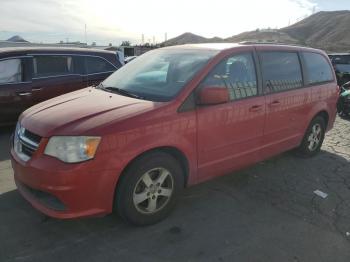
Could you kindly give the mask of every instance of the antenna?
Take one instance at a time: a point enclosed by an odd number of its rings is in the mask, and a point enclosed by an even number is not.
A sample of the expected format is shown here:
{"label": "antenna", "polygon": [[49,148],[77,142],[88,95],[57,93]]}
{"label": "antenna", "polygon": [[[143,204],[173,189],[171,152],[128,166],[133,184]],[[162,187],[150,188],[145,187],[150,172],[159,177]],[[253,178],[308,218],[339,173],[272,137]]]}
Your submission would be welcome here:
{"label": "antenna", "polygon": [[142,44],[144,44],[144,34],[142,34]]}

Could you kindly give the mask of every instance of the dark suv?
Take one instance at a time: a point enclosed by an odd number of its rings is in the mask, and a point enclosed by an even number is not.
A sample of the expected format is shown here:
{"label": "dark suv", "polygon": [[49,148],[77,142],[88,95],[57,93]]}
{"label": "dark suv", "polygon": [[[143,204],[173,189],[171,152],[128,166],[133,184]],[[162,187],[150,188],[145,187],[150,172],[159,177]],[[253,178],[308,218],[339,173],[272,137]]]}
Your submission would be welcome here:
{"label": "dark suv", "polygon": [[0,48],[0,126],[7,125],[15,123],[20,113],[29,107],[40,102],[62,94],[66,93],[92,85],[97,84],[121,67],[115,53],[107,51],[75,48]]}
{"label": "dark suv", "polygon": [[329,56],[332,62],[334,70],[335,70],[337,78],[338,85],[342,86],[344,84],[350,81],[350,53],[339,53],[335,54],[329,54]]}

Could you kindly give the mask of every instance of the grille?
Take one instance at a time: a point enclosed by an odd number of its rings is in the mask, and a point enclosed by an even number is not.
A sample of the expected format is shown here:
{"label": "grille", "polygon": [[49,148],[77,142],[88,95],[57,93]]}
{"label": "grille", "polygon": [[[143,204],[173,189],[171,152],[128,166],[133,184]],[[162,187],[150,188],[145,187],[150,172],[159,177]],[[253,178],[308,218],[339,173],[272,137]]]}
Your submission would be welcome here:
{"label": "grille", "polygon": [[14,139],[14,147],[15,151],[20,158],[24,161],[28,161],[32,156],[38,148],[41,140],[41,137],[20,126],[21,125],[17,125],[15,134]]}

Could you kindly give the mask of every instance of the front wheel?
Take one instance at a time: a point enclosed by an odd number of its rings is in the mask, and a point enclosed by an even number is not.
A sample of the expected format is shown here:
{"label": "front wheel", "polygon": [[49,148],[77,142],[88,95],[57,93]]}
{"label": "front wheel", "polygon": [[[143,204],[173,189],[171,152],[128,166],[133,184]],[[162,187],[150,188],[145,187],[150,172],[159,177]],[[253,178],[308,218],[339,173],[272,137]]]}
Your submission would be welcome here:
{"label": "front wheel", "polygon": [[315,155],[319,152],[324,140],[326,126],[324,118],[320,116],[316,116],[311,122],[304,136],[303,140],[301,144],[297,150],[298,155],[302,156],[303,157],[311,157]]}
{"label": "front wheel", "polygon": [[117,188],[115,204],[120,216],[126,221],[136,225],[146,225],[153,224],[165,218],[174,207],[179,192],[183,187],[184,183],[182,170],[177,160],[170,155],[162,152],[152,152],[141,157],[131,164],[131,165],[122,176]]}

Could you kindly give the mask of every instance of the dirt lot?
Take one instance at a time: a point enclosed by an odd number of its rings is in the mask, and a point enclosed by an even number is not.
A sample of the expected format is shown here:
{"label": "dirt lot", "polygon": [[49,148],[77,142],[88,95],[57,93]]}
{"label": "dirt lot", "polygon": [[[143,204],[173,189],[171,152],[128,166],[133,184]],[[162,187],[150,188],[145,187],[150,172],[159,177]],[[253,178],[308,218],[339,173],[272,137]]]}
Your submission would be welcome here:
{"label": "dirt lot", "polygon": [[[322,151],[316,158],[304,160],[287,153],[239,172],[187,189],[181,198],[177,208],[168,219],[156,225],[144,228],[132,227],[121,222],[119,218],[112,215],[102,218],[61,221],[47,218],[36,211],[19,195],[14,186],[8,152],[8,140],[11,129],[1,129],[0,144],[0,261],[238,261],[350,261],[350,120],[337,119],[335,128],[328,134]],[[324,199],[312,193],[317,188],[327,193],[328,197]]]}

